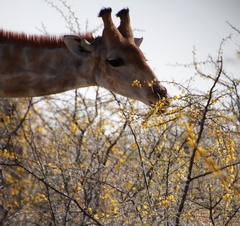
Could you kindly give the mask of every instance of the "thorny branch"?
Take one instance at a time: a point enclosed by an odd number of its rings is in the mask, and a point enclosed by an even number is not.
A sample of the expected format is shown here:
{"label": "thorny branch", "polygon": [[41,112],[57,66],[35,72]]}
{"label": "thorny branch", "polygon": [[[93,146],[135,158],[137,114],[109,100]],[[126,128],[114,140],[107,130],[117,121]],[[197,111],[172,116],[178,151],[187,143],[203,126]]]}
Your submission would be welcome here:
{"label": "thorny branch", "polygon": [[[29,101],[29,103],[26,111],[24,115],[14,130],[10,132],[8,132],[6,136],[8,137],[7,141],[5,145],[6,146],[1,147],[2,150],[4,150],[7,146],[9,143],[11,139],[12,135],[16,134],[18,130],[19,130],[26,118],[29,112],[32,105],[32,98],[30,98]],[[3,136],[2,138],[4,138]]]}
{"label": "thorny branch", "polygon": [[68,199],[76,205],[80,210],[82,212],[89,218],[98,225],[102,225],[101,223],[90,214],[84,210],[84,208],[80,206],[76,199],[73,198],[66,194],[62,192],[58,189],[53,186],[49,183],[48,182],[45,177],[40,177],[33,172],[28,169],[23,165],[19,162],[17,160],[17,165],[24,169],[27,173],[31,175],[39,181],[41,181],[46,187],[47,188],[52,190],[58,194],[59,194],[64,197]]}
{"label": "thorny branch", "polygon": [[[137,146],[137,148],[140,160],[142,170],[143,174],[144,182],[146,187],[147,193],[148,191],[149,202],[151,205],[152,206],[151,200],[151,196],[149,190],[149,184],[148,184],[146,172],[145,167],[143,161],[142,155],[141,148],[138,142],[136,134],[133,129],[129,121],[128,124],[128,125],[133,136],[135,143]],[[110,93],[113,95],[119,106],[121,106],[120,102],[117,98],[115,94],[112,92]],[[122,112],[125,118],[128,119],[128,118],[125,112],[124,111]]]}
{"label": "thorny branch", "polygon": [[194,162],[197,150],[201,140],[204,129],[206,118],[213,95],[214,89],[221,75],[222,71],[223,63],[222,58],[221,56],[219,61],[218,61],[220,65],[218,73],[216,78],[210,90],[207,103],[206,104],[204,109],[202,118],[200,124],[200,128],[196,142],[194,149],[193,149],[191,157],[189,163],[187,179],[185,185],[185,189],[184,187],[183,193],[178,210],[176,217],[175,225],[178,226],[180,225],[180,221],[182,212],[184,208],[184,204],[185,204],[189,189],[190,184],[192,180],[192,173],[194,165]]}

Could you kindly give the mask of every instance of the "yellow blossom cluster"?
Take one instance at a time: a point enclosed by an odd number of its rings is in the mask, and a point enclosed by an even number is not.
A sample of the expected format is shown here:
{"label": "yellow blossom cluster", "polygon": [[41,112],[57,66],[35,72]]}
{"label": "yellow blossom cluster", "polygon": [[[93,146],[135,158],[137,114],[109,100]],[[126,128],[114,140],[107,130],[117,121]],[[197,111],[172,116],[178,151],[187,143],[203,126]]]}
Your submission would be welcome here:
{"label": "yellow blossom cluster", "polygon": [[135,79],[132,84],[132,86],[142,87],[142,85],[140,81],[136,79]]}

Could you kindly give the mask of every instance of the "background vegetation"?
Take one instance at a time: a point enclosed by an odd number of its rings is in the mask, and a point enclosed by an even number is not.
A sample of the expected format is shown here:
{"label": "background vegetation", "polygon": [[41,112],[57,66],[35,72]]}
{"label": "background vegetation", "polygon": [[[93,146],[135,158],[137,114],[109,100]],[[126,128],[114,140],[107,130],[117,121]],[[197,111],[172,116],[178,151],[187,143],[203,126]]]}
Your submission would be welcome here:
{"label": "background vegetation", "polygon": [[[178,90],[179,95],[173,96],[172,106],[165,115],[155,114],[156,109],[150,109],[100,88],[94,88],[94,96],[92,95],[93,89],[78,90],[48,97],[29,99],[0,99],[0,217],[1,225],[200,225],[238,225],[240,218],[240,189],[239,184],[240,174],[240,112],[239,79],[225,72],[222,57],[222,45],[232,38],[229,36],[221,42],[216,58],[209,56],[205,62],[198,62],[194,51],[192,64],[186,65],[177,65],[196,69],[194,79],[205,80],[212,86],[206,93],[194,89],[195,84],[193,79],[180,83],[168,82]],[[240,33],[237,29],[233,27],[235,34]]]}

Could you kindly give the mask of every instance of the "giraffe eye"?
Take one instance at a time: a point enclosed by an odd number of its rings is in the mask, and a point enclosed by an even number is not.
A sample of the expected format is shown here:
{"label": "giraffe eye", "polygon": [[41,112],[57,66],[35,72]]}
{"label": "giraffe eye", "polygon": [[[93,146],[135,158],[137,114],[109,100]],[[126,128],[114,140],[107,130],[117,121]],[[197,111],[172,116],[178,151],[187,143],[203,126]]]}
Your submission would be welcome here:
{"label": "giraffe eye", "polygon": [[124,64],[124,62],[122,58],[111,58],[113,59],[108,59],[107,62],[113,67],[117,67],[125,65]]}

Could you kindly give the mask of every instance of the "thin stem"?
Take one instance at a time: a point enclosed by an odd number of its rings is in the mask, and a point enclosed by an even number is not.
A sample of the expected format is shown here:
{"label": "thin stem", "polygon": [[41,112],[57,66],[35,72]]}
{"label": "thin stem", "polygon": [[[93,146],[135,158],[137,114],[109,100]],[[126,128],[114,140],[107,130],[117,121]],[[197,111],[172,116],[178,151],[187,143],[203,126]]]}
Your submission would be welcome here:
{"label": "thin stem", "polygon": [[213,95],[214,89],[216,85],[217,84],[222,72],[223,63],[222,61],[222,57],[220,57],[219,64],[220,62],[220,67],[218,73],[218,74],[210,90],[207,103],[206,104],[203,112],[203,116],[201,121],[200,124],[200,128],[196,142],[196,144],[192,152],[192,155],[190,159],[189,164],[187,178],[180,203],[176,217],[175,225],[178,226],[180,225],[181,214],[182,214],[186,200],[188,193],[190,184],[192,180],[192,172],[194,164],[194,162],[196,154],[204,129],[206,119],[210,104],[211,104],[212,97]]}

